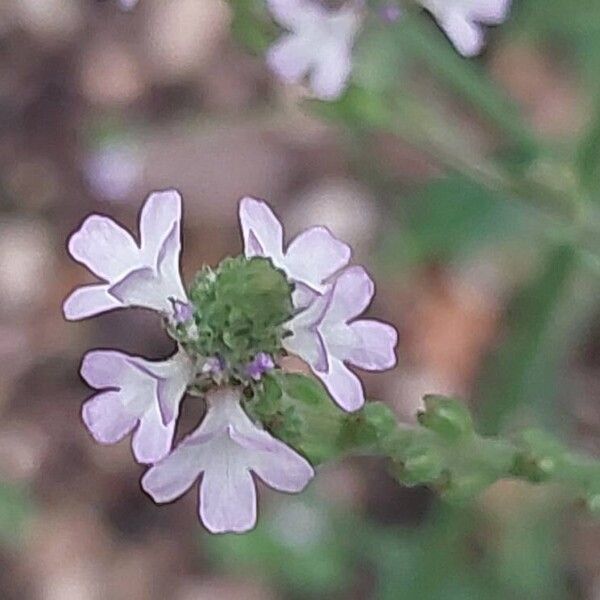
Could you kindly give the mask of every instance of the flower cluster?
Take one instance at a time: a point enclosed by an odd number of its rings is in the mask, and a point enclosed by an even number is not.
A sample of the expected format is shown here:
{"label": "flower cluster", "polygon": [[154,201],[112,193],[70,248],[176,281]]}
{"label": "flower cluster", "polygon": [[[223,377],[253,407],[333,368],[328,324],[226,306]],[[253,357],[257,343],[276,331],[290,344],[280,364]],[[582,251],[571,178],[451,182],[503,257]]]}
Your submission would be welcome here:
{"label": "flower cluster", "polygon": [[[264,376],[279,367],[281,358],[291,352],[304,360],[342,410],[353,411],[365,404],[363,385],[348,365],[375,371],[394,367],[397,335],[393,327],[375,320],[358,318],[373,298],[375,285],[362,267],[350,266],[351,249],[324,227],[311,227],[284,246],[283,227],[265,202],[247,197],[241,201],[239,214],[243,235],[245,255],[224,260],[215,268],[203,267],[186,291],[179,272],[182,207],[181,196],[173,190],[152,193],[141,210],[139,243],[122,227],[106,216],[90,215],[68,241],[70,255],[101,279],[100,283],[79,287],[66,299],[63,309],[66,319],[77,320],[122,307],[141,307],[159,312],[178,349],[164,361],[151,361],[112,350],[93,350],[82,359],[81,376],[97,393],[83,405],[82,420],[99,443],[114,444],[132,432],[132,451],[137,462],[150,465],[142,480],[142,487],[158,503],[176,500],[200,478],[200,519],[211,532],[248,531],[256,522],[256,490],[252,473],[276,490],[299,493],[314,476],[313,467],[304,457],[272,435],[246,413],[244,403]],[[186,394],[204,398],[207,411],[198,427],[176,447],[172,448],[181,402]]]}
{"label": "flower cluster", "polygon": [[[274,20],[287,31],[269,50],[267,60],[273,71],[284,81],[290,83],[299,83],[307,76],[312,91],[319,99],[330,100],[340,97],[346,86],[352,69],[352,49],[365,17],[365,4],[359,0],[348,0],[338,9],[329,10],[318,0],[267,0],[267,5]],[[507,19],[511,0],[417,0],[433,16],[457,49],[464,56],[470,57],[480,53],[484,44],[484,25],[497,25]],[[384,20],[391,22],[402,18],[402,9],[394,2],[381,7],[379,13]]]}

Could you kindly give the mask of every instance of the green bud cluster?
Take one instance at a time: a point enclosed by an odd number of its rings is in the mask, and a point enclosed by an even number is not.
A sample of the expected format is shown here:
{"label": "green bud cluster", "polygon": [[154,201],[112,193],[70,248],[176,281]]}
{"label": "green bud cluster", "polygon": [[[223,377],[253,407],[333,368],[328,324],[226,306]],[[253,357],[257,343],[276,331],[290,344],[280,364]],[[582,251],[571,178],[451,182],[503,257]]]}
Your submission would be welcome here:
{"label": "green bud cluster", "polygon": [[282,271],[276,268],[269,259],[257,257],[248,259],[240,256],[235,258],[226,258],[216,268],[204,267],[197,275],[188,294],[194,310],[192,326],[188,323],[176,327],[172,333],[182,346],[190,355],[200,359],[217,357],[221,361],[228,380],[247,381],[246,367],[258,353],[264,352],[276,357],[282,354],[282,340],[286,332],[283,324],[294,315],[291,298],[293,289]]}

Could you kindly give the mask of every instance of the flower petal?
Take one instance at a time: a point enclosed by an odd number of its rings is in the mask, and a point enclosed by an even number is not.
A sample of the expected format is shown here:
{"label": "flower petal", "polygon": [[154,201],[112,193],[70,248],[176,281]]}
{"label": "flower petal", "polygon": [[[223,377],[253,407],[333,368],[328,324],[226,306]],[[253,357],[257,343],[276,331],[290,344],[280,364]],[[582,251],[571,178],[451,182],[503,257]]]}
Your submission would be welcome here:
{"label": "flower petal", "polygon": [[317,97],[323,100],[333,100],[339,98],[345,90],[352,69],[351,52],[351,46],[341,43],[337,40],[333,40],[320,49],[320,54],[319,58],[315,63],[310,79],[311,88]]}
{"label": "flower petal", "polygon": [[122,307],[122,304],[113,296],[108,291],[109,286],[105,284],[96,284],[76,288],[63,303],[63,314],[67,320],[79,320]]}
{"label": "flower petal", "polygon": [[438,18],[438,22],[460,54],[466,57],[473,57],[480,53],[484,44],[484,34],[482,26],[466,18],[466,16],[456,12],[450,12],[442,18]]}
{"label": "flower petal", "polygon": [[323,18],[326,14],[324,9],[316,3],[305,0],[267,0],[267,6],[275,21],[288,30],[295,31],[303,28],[312,21]]}
{"label": "flower petal", "polygon": [[93,350],[86,353],[81,363],[80,373],[82,377],[90,387],[97,389],[110,388],[120,388],[135,385],[139,382],[139,378],[129,362],[133,357],[121,352],[109,350]]}
{"label": "flower petal", "polygon": [[112,285],[109,289],[109,293],[115,297],[123,306],[134,306],[147,308],[162,312],[168,313],[172,313],[172,306],[169,300],[171,289],[154,269],[148,267],[144,267],[132,271],[119,281]]}
{"label": "flower petal", "polygon": [[156,381],[156,394],[163,424],[167,425],[176,419],[179,413],[179,407],[188,386],[194,375],[194,364],[184,351],[179,351],[169,360],[157,362],[149,361],[138,361],[137,367]]}
{"label": "flower petal", "polygon": [[325,280],[347,265],[351,257],[351,248],[346,244],[338,239],[325,227],[313,227],[299,234],[290,244],[287,250],[284,261],[286,271],[291,278],[304,283],[313,288],[320,288]]}
{"label": "flower petal", "polygon": [[334,283],[331,300],[323,319],[323,324],[334,325],[348,321],[363,313],[370,303],[375,290],[373,281],[364,269],[358,266],[353,266],[344,270]]}
{"label": "flower petal", "polygon": [[281,441],[276,439],[267,433],[256,428],[250,431],[242,432],[233,427],[230,430],[230,436],[233,441],[248,451],[246,459],[252,471],[258,475],[265,483],[277,490],[291,493],[302,491],[314,475],[314,471],[309,462]]}
{"label": "flower petal", "polygon": [[185,493],[199,477],[204,465],[198,459],[198,449],[192,445],[187,445],[184,441],[172,452],[148,470],[144,475],[141,481],[142,488],[150,495],[155,502],[160,503],[171,502]]}
{"label": "flower petal", "polygon": [[116,391],[108,391],[96,395],[82,405],[82,418],[87,428],[97,442],[104,444],[113,444],[119,442],[133,429],[137,422],[137,418],[128,411],[123,404],[121,394]]}
{"label": "flower petal", "polygon": [[131,235],[123,228],[110,218],[98,215],[91,215],[86,219],[78,230],[71,235],[68,244],[68,251],[74,259],[82,264],[98,277],[108,280],[118,278],[125,274],[138,259],[139,255],[139,249]]}
{"label": "flower petal", "polygon": [[310,38],[301,37],[293,34],[283,36],[272,45],[268,50],[266,56],[266,60],[269,67],[281,79],[287,83],[299,83],[307,73],[313,61],[314,51],[313,45]]}
{"label": "flower petal", "polygon": [[470,15],[477,21],[491,25],[499,24],[505,21],[508,17],[512,0],[477,0],[473,2],[473,6],[470,11]]}
{"label": "flower petal", "polygon": [[249,197],[245,197],[240,201],[239,216],[243,234],[245,253],[246,257],[261,256],[269,257],[276,261],[281,261],[283,249],[283,230],[280,222],[265,202]]}
{"label": "flower petal", "polygon": [[374,320],[359,320],[348,325],[358,339],[345,355],[345,359],[354,365],[363,369],[373,371],[385,370],[394,367],[397,361],[395,350],[398,339],[397,330],[391,325]]}
{"label": "flower petal", "polygon": [[306,308],[285,325],[293,335],[283,337],[283,346],[289,352],[298,356],[308,363],[314,369],[325,372],[328,368],[328,353],[323,339],[318,329],[320,323],[329,307],[332,292],[331,290],[326,294],[320,296]]}
{"label": "flower petal", "polygon": [[318,372],[314,373],[319,377],[326,387],[334,400],[341,408],[349,412],[352,412],[362,407],[365,401],[364,392],[360,379],[340,360],[330,356],[330,366],[329,371],[325,373]]}
{"label": "flower petal", "polygon": [[145,412],[139,421],[139,425],[133,434],[132,443],[133,454],[139,463],[149,464],[157,462],[167,455],[171,448],[172,444],[175,427],[175,421],[171,421],[168,425],[164,425],[157,405],[155,404]]}
{"label": "flower petal", "polygon": [[235,532],[239,533],[246,532],[256,525],[257,511],[256,489],[255,483],[249,471],[238,460],[233,460],[224,465],[219,463],[212,465],[204,474],[200,487],[200,501],[199,512],[200,518],[207,529],[213,533]]}
{"label": "flower petal", "polygon": [[180,195],[175,189],[151,193],[148,197],[141,211],[140,218],[140,234],[142,245],[142,250],[147,260],[147,264],[151,264],[158,255],[163,244],[175,224],[176,228],[176,239],[180,240],[180,227],[182,215],[182,200]]}

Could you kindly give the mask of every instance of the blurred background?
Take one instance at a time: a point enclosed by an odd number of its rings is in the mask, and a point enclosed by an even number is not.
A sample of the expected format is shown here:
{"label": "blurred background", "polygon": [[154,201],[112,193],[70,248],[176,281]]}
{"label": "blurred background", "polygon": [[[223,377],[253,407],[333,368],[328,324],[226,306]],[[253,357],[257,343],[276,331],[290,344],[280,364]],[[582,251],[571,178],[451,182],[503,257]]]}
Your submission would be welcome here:
{"label": "blurred background", "polygon": [[[142,468],[133,463],[128,440],[112,448],[96,445],[80,422],[80,405],[91,393],[77,376],[81,355],[91,347],[110,347],[158,359],[172,351],[155,315],[140,311],[117,312],[76,324],[64,322],[59,306],[71,289],[90,277],[66,255],[65,240],[89,212],[105,212],[132,228],[142,201],[150,190],[175,186],[185,195],[183,270],[188,281],[203,263],[213,264],[241,249],[236,210],[241,195],[264,197],[275,207],[291,235],[311,224],[324,224],[355,247],[355,258],[373,273],[379,289],[371,314],[394,323],[400,332],[399,366],[391,372],[364,377],[370,397],[386,401],[403,421],[413,421],[424,393],[458,394],[469,403],[485,433],[509,432],[533,424],[544,425],[581,450],[598,456],[600,425],[600,312],[596,274],[573,265],[559,236],[548,235],[544,216],[444,163],[408,133],[358,126],[346,104],[330,105],[325,116],[301,102],[302,90],[279,85],[266,70],[250,14],[256,3],[236,1],[237,13],[223,0],[141,0],[134,12],[124,12],[111,0],[0,0],[0,599],[124,600],[428,599],[600,599],[600,526],[555,489],[505,481],[494,485],[472,504],[450,507],[425,488],[402,488],[389,476],[382,461],[356,458],[325,466],[307,492],[299,496],[274,495],[262,486],[259,528],[245,536],[210,537],[197,522],[195,490],[175,504],[158,507],[139,489]],[[511,21],[490,33],[487,52],[467,66],[429,20],[437,55],[424,61],[419,43],[399,44],[401,24],[370,23],[357,49],[355,88],[378,92],[394,83],[437,111],[439,136],[446,125],[462,135],[456,151],[467,157],[498,157],[548,172],[559,190],[570,184],[567,156],[588,138],[600,86],[600,7],[596,1],[515,0]],[[545,161],[527,162],[503,136],[489,101],[481,112],[473,109],[473,98],[447,80],[452,69],[467,69],[516,106],[527,130],[556,153]],[[195,426],[202,409],[187,401],[180,435]],[[599,163],[599,146],[587,144],[587,156]]]}

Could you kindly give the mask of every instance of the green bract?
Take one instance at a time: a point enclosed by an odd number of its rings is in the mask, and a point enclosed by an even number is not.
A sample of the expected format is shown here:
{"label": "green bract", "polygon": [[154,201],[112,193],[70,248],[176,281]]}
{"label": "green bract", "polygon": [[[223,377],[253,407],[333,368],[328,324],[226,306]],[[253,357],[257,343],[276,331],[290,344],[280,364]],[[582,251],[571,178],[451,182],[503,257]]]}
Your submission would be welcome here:
{"label": "green bract", "polygon": [[246,379],[245,367],[259,353],[263,352],[273,356],[281,355],[282,349],[282,339],[285,334],[283,324],[291,318],[293,311],[291,296],[293,289],[282,271],[275,268],[269,259],[257,257],[249,258],[241,257],[223,259],[216,269],[205,267],[199,272],[188,293],[194,310],[194,329],[187,324],[177,326],[174,334],[188,353],[201,358],[218,357],[230,377],[241,380]]}

